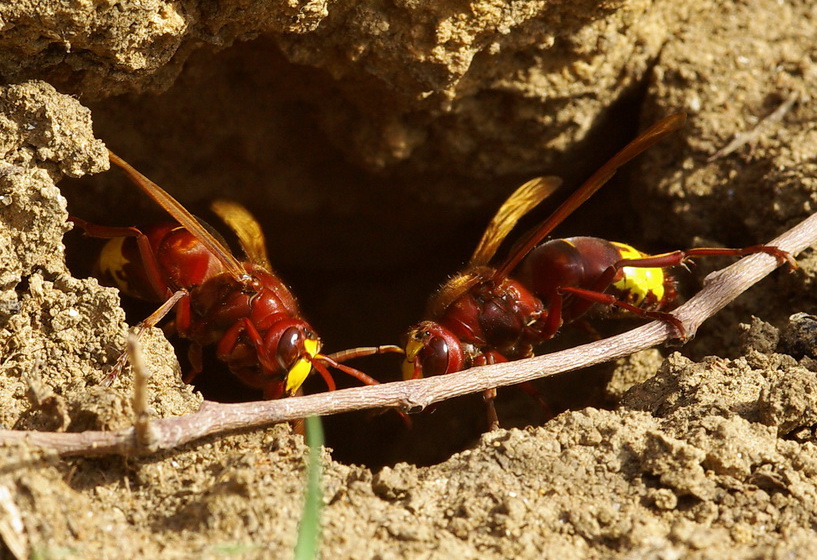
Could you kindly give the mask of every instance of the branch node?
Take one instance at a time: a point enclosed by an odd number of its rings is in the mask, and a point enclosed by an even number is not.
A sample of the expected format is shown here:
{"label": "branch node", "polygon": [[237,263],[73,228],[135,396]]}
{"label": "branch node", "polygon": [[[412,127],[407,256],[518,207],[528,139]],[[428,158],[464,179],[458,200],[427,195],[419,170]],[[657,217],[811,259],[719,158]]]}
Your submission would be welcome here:
{"label": "branch node", "polygon": [[399,399],[398,407],[407,414],[417,414],[421,412],[434,402],[433,395],[429,395],[426,391],[422,390],[420,385],[417,384],[408,386]]}

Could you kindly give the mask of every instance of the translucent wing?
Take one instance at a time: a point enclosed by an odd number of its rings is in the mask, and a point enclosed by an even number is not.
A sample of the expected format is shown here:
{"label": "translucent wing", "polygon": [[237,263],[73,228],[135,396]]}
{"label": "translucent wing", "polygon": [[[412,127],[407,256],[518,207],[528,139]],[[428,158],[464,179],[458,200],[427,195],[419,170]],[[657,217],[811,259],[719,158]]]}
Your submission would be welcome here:
{"label": "translucent wing", "polygon": [[174,198],[160,187],[142,174],[117,155],[109,151],[109,160],[122,169],[135,184],[166,211],[211,252],[226,268],[233,276],[239,279],[247,273],[239,262],[224,245],[215,238],[197,219]]}
{"label": "translucent wing", "polygon": [[250,212],[243,206],[235,202],[226,200],[216,200],[211,205],[212,210],[236,235],[243,250],[249,259],[254,263],[269,269],[270,265],[262,229]]}
{"label": "translucent wing", "polygon": [[518,246],[504,263],[497,270],[494,275],[494,281],[507,277],[510,273],[535,246],[545,238],[559,224],[579,207],[614,175],[619,168],[669,134],[681,128],[686,118],[686,113],[678,113],[666,117],[654,124],[627,145],[600,168],[583,184],[558,208],[522,243]]}
{"label": "translucent wing", "polygon": [[523,184],[505,201],[489,224],[469,262],[469,266],[485,266],[492,259],[501,243],[515,226],[519,219],[531,210],[556,190],[562,183],[561,178],[552,177],[538,177]]}

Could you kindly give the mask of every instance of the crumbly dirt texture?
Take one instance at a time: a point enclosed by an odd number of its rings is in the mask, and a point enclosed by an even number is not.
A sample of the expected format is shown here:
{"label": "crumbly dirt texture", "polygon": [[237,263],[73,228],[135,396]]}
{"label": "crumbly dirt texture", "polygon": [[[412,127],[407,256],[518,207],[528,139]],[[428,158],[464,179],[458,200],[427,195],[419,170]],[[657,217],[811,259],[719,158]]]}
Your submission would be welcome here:
{"label": "crumbly dirt texture", "polygon": [[[584,1],[205,2],[190,1],[101,3],[9,2],[0,10],[0,429],[56,431],[113,430],[133,424],[132,379],[129,367],[108,387],[105,375],[123,350],[127,324],[118,293],[87,276],[96,244],[69,231],[68,213],[109,225],[141,225],[141,216],[163,216],[106,163],[108,145],[199,213],[216,196],[248,204],[264,225],[273,261],[289,281],[329,349],[397,341],[400,331],[419,317],[427,294],[468,256],[496,205],[521,181],[543,172],[560,175],[573,187],[643,126],[672,111],[688,111],[688,126],[648,152],[555,234],[594,233],[659,251],[701,245],[742,246],[762,243],[812,213],[817,205],[817,104],[817,8],[812,1]],[[814,254],[806,251],[795,273],[776,272],[705,325],[687,348],[644,351],[585,377],[581,372],[539,387],[560,415],[546,422],[533,402],[501,390],[499,411],[505,429],[481,435],[484,418],[479,397],[441,404],[409,434],[394,417],[325,420],[333,448],[324,451],[322,558],[810,558],[817,533],[817,309]],[[0,558],[291,557],[302,508],[307,449],[288,424],[206,440],[148,458],[64,458],[24,445],[0,446]],[[151,414],[162,418],[196,411],[203,397],[182,381],[184,345],[174,348],[157,328],[143,338]],[[689,287],[722,262],[701,261],[688,282]],[[386,359],[382,379],[399,377],[396,364]],[[728,154],[717,153],[737,137],[747,139]],[[220,391],[236,382],[226,375],[214,381]]]}

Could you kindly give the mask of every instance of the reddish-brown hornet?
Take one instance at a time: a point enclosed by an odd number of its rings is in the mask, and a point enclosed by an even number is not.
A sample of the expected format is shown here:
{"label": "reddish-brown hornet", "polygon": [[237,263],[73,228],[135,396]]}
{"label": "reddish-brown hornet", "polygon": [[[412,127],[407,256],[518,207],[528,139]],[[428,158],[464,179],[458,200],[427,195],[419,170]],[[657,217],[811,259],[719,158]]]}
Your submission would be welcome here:
{"label": "reddish-brown hornet", "polygon": [[[114,154],[110,152],[110,161],[123,169],[130,179],[177,221],[142,230],[132,227],[111,227],[95,225],[74,217],[70,219],[89,236],[108,239],[97,264],[101,279],[128,295],[163,304],[142,323],[142,330],[155,325],[175,307],[176,311],[174,326],[179,335],[191,341],[189,356],[193,372],[185,378],[188,382],[202,370],[202,347],[215,343],[217,355],[245,385],[262,390],[264,398],[272,399],[296,393],[314,367],[322,376],[331,391],[336,387],[326,365],[337,368],[368,384],[377,384],[372,378],[321,353],[321,341],[301,314],[295,297],[271,269],[261,228],[250,213],[242,205],[224,201],[216,201],[211,208],[235,234],[247,258],[240,262],[215,235],[169,194]],[[341,359],[400,349],[394,346],[344,351]],[[111,375],[116,375],[123,364],[121,358]]]}
{"label": "reddish-brown hornet", "polygon": [[[425,320],[411,327],[406,338],[403,374],[405,379],[455,372],[475,366],[532,357],[535,346],[555,336],[562,325],[576,320],[596,304],[614,306],[641,317],[659,319],[673,325],[682,338],[685,334],[683,325],[667,310],[676,299],[675,278],[667,268],[685,264],[691,257],[767,253],[794,266],[794,262],[788,254],[774,247],[760,245],[740,249],[700,248],[657,255],[647,255],[628,245],[590,237],[578,237],[541,242],[558,225],[612,177],[617,169],[668,134],[682,127],[685,114],[676,114],[659,121],[630,143],[594,174],[525,239],[514,248],[508,258],[496,268],[488,266],[499,246],[520,219],[559,186],[561,181],[554,177],[541,177],[524,184],[509,197],[492,220],[465,269],[447,282],[430,300]],[[485,393],[491,426],[498,425],[493,403],[495,389]]]}

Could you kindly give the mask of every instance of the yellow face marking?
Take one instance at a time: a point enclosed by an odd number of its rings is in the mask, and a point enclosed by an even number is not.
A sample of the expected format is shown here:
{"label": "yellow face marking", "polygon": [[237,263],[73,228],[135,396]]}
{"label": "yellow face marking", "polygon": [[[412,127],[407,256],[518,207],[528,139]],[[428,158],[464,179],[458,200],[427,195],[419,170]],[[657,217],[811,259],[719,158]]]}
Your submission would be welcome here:
{"label": "yellow face marking", "polygon": [[[658,302],[664,297],[664,290],[665,276],[662,268],[658,267],[647,268],[637,267],[622,267],[623,277],[618,281],[613,283],[614,288],[633,295],[633,303],[638,306],[646,299],[651,291]],[[639,259],[644,257],[645,255],[631,246],[621,243],[611,242],[619,251],[622,259]]]}
{"label": "yellow face marking", "polygon": [[[286,393],[290,395],[298,390],[312,370],[312,364],[310,359],[303,357],[298,359],[288,372],[286,380]],[[318,353],[320,345],[319,340],[306,338],[303,344],[305,352],[312,358]]]}
{"label": "yellow face marking", "polygon": [[131,262],[124,256],[124,243],[126,238],[122,237],[110,239],[103,247],[99,259],[99,268],[102,273],[110,277],[123,292],[130,293],[130,289],[124,269]]}
{"label": "yellow face marking", "polygon": [[411,336],[405,348],[405,358],[402,364],[402,374],[404,380],[409,380],[414,378],[415,368],[415,361],[418,354],[424,347],[423,342]]}

